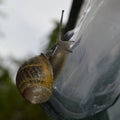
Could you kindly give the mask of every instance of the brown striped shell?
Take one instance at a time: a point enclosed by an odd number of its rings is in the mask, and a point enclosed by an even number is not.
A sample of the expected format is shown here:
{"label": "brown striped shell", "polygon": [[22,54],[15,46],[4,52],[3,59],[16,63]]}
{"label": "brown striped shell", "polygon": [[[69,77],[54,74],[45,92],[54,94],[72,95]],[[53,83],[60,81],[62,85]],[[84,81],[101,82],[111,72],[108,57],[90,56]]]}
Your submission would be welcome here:
{"label": "brown striped shell", "polygon": [[16,79],[16,83],[17,87],[21,94],[25,99],[31,103],[36,104],[46,102],[50,97],[52,93],[53,76],[53,73],[51,65],[49,62],[49,61],[45,55],[43,54],[40,55],[35,57],[26,62],[22,65],[18,71]]}

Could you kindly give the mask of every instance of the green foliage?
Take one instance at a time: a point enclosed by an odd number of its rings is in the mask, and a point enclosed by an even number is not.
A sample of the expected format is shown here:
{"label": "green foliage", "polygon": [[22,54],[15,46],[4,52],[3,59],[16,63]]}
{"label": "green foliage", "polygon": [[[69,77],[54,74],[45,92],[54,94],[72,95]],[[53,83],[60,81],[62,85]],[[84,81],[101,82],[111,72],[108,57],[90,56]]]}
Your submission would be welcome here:
{"label": "green foliage", "polygon": [[12,81],[12,80],[9,73],[8,69],[7,69],[2,66],[0,66],[0,120],[48,120],[48,117],[46,115],[39,106],[40,105],[32,105],[24,101],[23,99],[18,92],[16,87]]}
{"label": "green foliage", "polygon": [[[18,91],[15,84],[13,82],[11,77],[9,73],[10,72],[9,69],[4,67],[5,66],[0,65],[0,120],[49,120],[48,116],[45,113],[40,107],[39,105],[32,105],[26,102],[22,97]],[[50,43],[48,47],[49,48],[54,44],[57,38],[58,34],[59,27],[59,23],[57,22],[55,22],[55,27],[51,33],[49,37],[50,37]],[[15,64],[19,65],[20,63],[21,62],[15,59],[12,59],[12,63]],[[63,32],[63,27],[62,30]]]}

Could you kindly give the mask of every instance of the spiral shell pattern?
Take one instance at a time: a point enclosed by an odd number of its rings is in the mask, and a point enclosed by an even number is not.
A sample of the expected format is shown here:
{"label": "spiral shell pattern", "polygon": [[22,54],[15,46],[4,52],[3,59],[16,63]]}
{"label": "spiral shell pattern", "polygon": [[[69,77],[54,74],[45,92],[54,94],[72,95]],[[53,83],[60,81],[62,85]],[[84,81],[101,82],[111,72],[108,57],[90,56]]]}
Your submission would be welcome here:
{"label": "spiral shell pattern", "polygon": [[27,61],[22,65],[18,71],[16,79],[16,83],[17,87],[21,94],[25,99],[31,103],[36,104],[46,102],[50,97],[52,93],[53,76],[53,73],[51,65],[49,61],[45,55],[43,54],[40,55],[33,58],[28,61]]}

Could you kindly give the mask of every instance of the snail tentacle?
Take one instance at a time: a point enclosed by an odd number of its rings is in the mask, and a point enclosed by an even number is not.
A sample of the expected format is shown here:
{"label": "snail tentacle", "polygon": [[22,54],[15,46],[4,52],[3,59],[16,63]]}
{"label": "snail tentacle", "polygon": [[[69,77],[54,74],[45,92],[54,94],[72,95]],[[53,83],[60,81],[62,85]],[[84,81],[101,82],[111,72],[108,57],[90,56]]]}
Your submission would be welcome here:
{"label": "snail tentacle", "polygon": [[[74,33],[67,33],[70,35],[67,35],[68,39],[67,41],[61,39],[61,28],[63,16],[63,12],[65,11],[62,11],[62,14],[60,24],[59,34],[58,38],[59,38],[53,47],[45,54],[43,54],[43,53],[30,59],[23,64],[19,69],[16,78],[16,84],[18,89],[20,93],[25,99],[31,103],[36,104],[45,102],[49,100],[52,94],[53,81],[55,80],[61,71],[63,66],[65,62],[66,57],[68,53],[72,52],[73,48],[75,48],[80,40],[74,44],[70,40],[73,34]],[[72,44],[72,48],[71,46]]]}

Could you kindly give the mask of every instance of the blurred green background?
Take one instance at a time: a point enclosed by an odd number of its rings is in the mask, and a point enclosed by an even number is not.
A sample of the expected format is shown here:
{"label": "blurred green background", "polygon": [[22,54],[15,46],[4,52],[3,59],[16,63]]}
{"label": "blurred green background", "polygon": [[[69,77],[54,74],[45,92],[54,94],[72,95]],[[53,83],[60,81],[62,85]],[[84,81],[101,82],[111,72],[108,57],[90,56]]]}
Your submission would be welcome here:
{"label": "blurred green background", "polygon": [[[47,115],[42,109],[39,105],[32,105],[28,103],[22,98],[17,90],[15,83],[13,82],[12,75],[10,73],[10,68],[5,66],[4,66],[3,62],[3,58],[1,58],[0,67],[0,120],[34,120],[49,120],[48,116]],[[58,23],[56,20],[55,24],[55,28],[54,29],[49,36],[50,41],[47,47],[46,46],[46,50],[51,47],[54,43],[57,37],[58,31]],[[14,58],[10,58],[12,62],[13,65],[17,65],[18,66],[25,61],[23,60],[18,60]]]}
{"label": "blurred green background", "polygon": [[[0,60],[0,120],[49,120],[49,119],[47,115],[42,109],[39,105],[33,105],[26,102],[21,96],[17,90],[16,86],[14,82],[13,77],[11,73],[11,69],[9,65],[5,65],[6,63],[3,57],[1,55]],[[55,21],[55,27],[53,31],[52,31],[48,37],[51,39],[49,43],[46,47],[46,50],[52,46],[55,41],[55,40],[57,36],[58,27],[58,23],[59,22]],[[18,59],[12,56],[12,57],[9,58],[8,56],[7,61],[11,61],[11,66],[17,66],[17,68],[25,61],[22,59]],[[4,12],[0,11],[0,16],[1,18],[5,16]],[[0,38],[5,36],[3,35],[5,35],[1,29],[0,34]],[[2,4],[5,2],[1,0],[0,0],[0,4]]]}
{"label": "blurred green background", "polygon": [[[15,75],[14,71],[18,69],[21,64],[24,63],[25,59],[23,58],[20,59],[14,56],[8,56],[7,58],[3,58],[5,57],[1,55],[0,58],[0,120],[49,120],[48,116],[42,109],[39,105],[33,105],[25,101],[21,96],[16,87],[15,81],[14,80],[16,76],[13,75]],[[50,23],[55,25],[51,31],[47,37],[48,37],[49,41],[45,48],[44,47],[44,52],[48,50],[55,42],[57,38],[59,26],[59,21],[57,20],[53,20],[55,21]],[[3,19],[4,22],[7,18],[8,17],[4,11],[0,9],[0,19]],[[1,38],[6,37],[6,35],[2,29],[0,29],[0,39],[3,43],[7,41],[2,41],[3,39]],[[4,0],[0,0],[0,5],[3,5],[5,1]],[[69,24],[70,27],[74,27],[75,24],[76,23],[72,22],[73,26]],[[34,55],[31,52],[29,55],[30,57]],[[62,28],[62,33],[63,31],[65,25],[63,25]],[[66,32],[67,31],[69,27],[65,27],[67,28]],[[0,54],[2,54],[1,52]]]}
{"label": "blurred green background", "polygon": [[[34,120],[49,120],[48,116],[47,115],[42,109],[39,105],[32,105],[26,102],[21,96],[17,90],[15,83],[13,82],[12,75],[10,73],[10,68],[5,66],[4,67],[3,60],[1,57],[0,68],[0,120]],[[57,21],[55,23],[55,28],[54,28],[49,36],[50,41],[47,47],[46,46],[46,50],[51,47],[54,43],[57,37],[58,31],[58,25],[59,25]],[[21,66],[19,65],[25,61],[23,60],[18,60],[14,58],[10,58],[13,65]]]}
{"label": "blurred green background", "polygon": [[5,69],[4,66],[0,66],[0,120],[34,120],[32,119],[39,120],[48,120],[48,117],[46,115],[38,105],[32,105],[24,101],[18,92],[15,85],[12,81],[12,79],[9,73],[9,71],[6,67]]}

